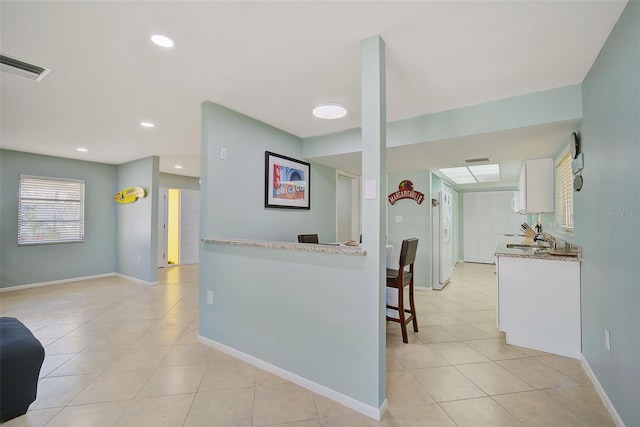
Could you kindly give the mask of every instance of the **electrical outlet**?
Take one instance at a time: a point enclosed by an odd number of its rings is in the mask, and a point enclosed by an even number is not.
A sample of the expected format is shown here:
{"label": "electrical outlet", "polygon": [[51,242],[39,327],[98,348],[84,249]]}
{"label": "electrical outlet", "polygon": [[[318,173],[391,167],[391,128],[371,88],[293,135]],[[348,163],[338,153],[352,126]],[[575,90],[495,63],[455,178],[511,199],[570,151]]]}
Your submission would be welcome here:
{"label": "electrical outlet", "polygon": [[403,217],[400,215],[396,215],[395,218],[395,222],[398,223],[402,223],[403,221]]}
{"label": "electrical outlet", "polygon": [[611,346],[610,333],[611,332],[607,329],[604,330],[605,336],[605,348],[610,352],[611,350]]}
{"label": "electrical outlet", "polygon": [[141,262],[141,258],[138,254],[137,259],[137,263],[140,263]]}
{"label": "electrical outlet", "polygon": [[208,305],[212,305],[213,303],[213,295],[212,291],[207,291],[207,303]]}

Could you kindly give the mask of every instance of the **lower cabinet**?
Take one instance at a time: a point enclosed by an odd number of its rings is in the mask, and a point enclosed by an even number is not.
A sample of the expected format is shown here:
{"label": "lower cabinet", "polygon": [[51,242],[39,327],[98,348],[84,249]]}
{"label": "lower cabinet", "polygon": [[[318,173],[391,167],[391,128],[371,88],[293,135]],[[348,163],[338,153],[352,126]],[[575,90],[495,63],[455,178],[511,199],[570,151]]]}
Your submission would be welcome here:
{"label": "lower cabinet", "polygon": [[506,333],[506,343],[574,358],[580,358],[581,352],[580,274],[580,263],[571,261],[547,260],[500,256],[498,263],[498,329]]}

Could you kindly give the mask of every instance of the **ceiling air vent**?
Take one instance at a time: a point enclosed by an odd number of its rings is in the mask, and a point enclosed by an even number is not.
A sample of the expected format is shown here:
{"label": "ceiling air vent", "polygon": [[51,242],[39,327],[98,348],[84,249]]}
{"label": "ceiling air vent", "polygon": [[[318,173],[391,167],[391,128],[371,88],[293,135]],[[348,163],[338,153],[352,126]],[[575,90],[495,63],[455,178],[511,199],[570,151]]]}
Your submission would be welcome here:
{"label": "ceiling air vent", "polygon": [[477,163],[482,163],[489,162],[489,158],[477,158],[475,159],[468,159],[464,161],[468,164]]}
{"label": "ceiling air vent", "polygon": [[47,76],[52,70],[3,55],[0,55],[0,69],[3,71],[22,76],[39,82]]}

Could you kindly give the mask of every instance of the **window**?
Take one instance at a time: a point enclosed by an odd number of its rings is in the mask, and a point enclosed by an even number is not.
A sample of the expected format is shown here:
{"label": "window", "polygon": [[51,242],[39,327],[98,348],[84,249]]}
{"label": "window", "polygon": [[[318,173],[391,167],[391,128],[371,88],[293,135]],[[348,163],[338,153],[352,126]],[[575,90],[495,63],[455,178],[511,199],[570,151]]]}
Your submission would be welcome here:
{"label": "window", "polygon": [[560,157],[556,163],[555,172],[555,224],[558,231],[572,235],[574,226],[573,221],[573,185],[572,158],[568,149]]}
{"label": "window", "polygon": [[19,184],[18,219],[18,245],[24,245],[72,242],[84,242],[84,181],[20,175]]}

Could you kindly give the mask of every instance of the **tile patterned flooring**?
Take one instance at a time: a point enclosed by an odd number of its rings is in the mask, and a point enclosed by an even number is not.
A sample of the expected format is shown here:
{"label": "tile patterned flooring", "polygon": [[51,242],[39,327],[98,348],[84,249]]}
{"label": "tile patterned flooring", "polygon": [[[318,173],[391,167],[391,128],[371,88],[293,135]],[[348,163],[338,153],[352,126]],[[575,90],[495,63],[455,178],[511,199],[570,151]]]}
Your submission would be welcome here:
{"label": "tile patterned flooring", "polygon": [[118,277],[107,277],[0,294],[0,315],[20,318],[34,333],[47,349],[36,400],[25,415],[3,424],[7,427],[26,426],[277,426],[299,427],[398,426],[474,426],[615,426],[578,360],[507,345],[495,325],[496,278],[493,265],[458,264],[451,283],[441,291],[416,291],[420,333],[409,332],[409,344],[402,344],[399,325],[387,323],[387,393],[390,409],[379,423],[336,403],[197,342],[198,265],[175,267],[159,270],[159,285],[150,287]]}

